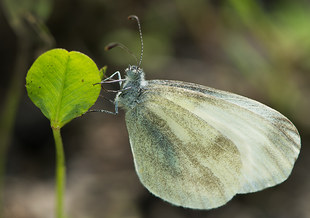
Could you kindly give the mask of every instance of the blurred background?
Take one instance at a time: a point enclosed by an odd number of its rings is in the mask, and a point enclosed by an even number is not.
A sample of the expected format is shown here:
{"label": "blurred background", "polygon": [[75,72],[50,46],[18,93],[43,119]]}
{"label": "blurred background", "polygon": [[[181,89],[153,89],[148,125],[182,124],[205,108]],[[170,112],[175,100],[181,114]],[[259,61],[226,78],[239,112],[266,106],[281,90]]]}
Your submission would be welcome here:
{"label": "blurred background", "polygon": [[[291,176],[284,183],[260,192],[236,196],[226,205],[210,211],[200,211],[175,207],[150,194],[141,184],[135,172],[123,112],[116,116],[102,113],[92,113],[76,119],[65,126],[62,131],[67,163],[67,179],[66,206],[68,217],[81,218],[169,218],[202,217],[211,218],[226,217],[259,218],[296,217],[303,218],[310,217],[310,152],[309,148],[310,132],[310,1],[268,0],[208,0],[197,0],[193,1],[181,0],[130,0],[126,1],[116,0],[2,0],[0,7],[0,110],[0,175],[4,175],[4,206],[3,213],[5,218],[54,218],[54,143],[49,122],[27,97],[25,86],[25,78],[27,71],[35,59],[46,50],[58,47],[83,52],[93,59],[99,67],[108,66],[108,75],[117,70],[123,71],[129,64],[135,64],[134,58],[118,47],[108,52],[104,51],[104,46],[113,41],[121,42],[135,54],[140,56],[140,43],[136,22],[126,20],[128,15],[135,14],[140,17],[144,41],[144,53],[142,65],[148,79],[172,79],[193,82],[236,93],[259,101],[279,111],[290,119],[299,130],[302,140],[302,149]],[[100,97],[94,107],[113,111],[113,105]],[[113,95],[104,92],[105,97],[113,99]],[[107,86],[108,89],[117,89],[117,86]]]}

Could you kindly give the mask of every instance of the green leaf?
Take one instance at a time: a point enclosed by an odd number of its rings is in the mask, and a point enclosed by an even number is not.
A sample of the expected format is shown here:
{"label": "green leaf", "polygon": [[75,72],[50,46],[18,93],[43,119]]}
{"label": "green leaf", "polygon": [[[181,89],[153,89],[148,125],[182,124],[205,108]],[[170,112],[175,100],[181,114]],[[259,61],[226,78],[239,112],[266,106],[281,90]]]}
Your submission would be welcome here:
{"label": "green leaf", "polygon": [[81,53],[73,51],[69,52],[63,49],[53,49],[39,56],[33,64],[28,72],[26,79],[26,86],[29,97],[34,103],[50,121],[53,128],[60,128],[70,121],[86,112],[95,102],[99,95],[101,87],[98,85],[94,86],[93,84],[100,82],[100,73],[95,63],[87,56]]}
{"label": "green leaf", "polygon": [[106,65],[99,70],[101,80],[106,77],[107,66]]}

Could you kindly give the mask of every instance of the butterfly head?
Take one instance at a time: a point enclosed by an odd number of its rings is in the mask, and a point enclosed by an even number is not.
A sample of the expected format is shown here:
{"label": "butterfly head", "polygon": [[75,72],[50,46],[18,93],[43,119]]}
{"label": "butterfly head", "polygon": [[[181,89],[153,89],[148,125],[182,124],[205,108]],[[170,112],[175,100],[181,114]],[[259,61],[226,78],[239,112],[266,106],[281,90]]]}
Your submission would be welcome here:
{"label": "butterfly head", "polygon": [[132,65],[133,66],[129,66],[125,71],[126,76],[126,80],[123,88],[127,89],[130,88],[136,88],[138,89],[146,85],[147,83],[145,79],[145,74],[143,70],[144,69],[139,68],[138,66]]}
{"label": "butterfly head", "polygon": [[143,70],[137,66],[133,65],[134,66],[129,66],[125,71],[126,74],[125,81],[122,85],[120,92],[117,95],[115,100],[119,106],[120,106],[127,110],[133,108],[138,102],[139,104],[139,97],[140,93],[143,88],[143,87],[147,85],[147,81],[145,80],[144,75],[145,75]]}

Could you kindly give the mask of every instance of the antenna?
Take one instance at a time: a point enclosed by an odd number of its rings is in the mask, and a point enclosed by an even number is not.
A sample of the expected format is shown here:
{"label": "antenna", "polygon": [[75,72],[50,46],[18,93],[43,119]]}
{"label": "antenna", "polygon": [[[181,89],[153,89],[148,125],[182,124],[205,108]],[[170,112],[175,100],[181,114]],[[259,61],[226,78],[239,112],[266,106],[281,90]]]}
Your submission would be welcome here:
{"label": "antenna", "polygon": [[129,18],[127,19],[132,20],[136,20],[136,21],[138,25],[139,32],[141,44],[141,53],[140,58],[138,64],[138,66],[139,68],[142,62],[143,52],[143,39],[142,35],[141,26],[139,19],[136,15],[131,15],[127,17]]}
{"label": "antenna", "polygon": [[116,47],[119,47],[125,51],[133,57],[136,61],[138,64],[138,60],[137,58],[126,46],[121,43],[117,42],[111,42],[113,43],[108,43],[110,44],[106,45],[104,49],[107,51],[112,49]]}

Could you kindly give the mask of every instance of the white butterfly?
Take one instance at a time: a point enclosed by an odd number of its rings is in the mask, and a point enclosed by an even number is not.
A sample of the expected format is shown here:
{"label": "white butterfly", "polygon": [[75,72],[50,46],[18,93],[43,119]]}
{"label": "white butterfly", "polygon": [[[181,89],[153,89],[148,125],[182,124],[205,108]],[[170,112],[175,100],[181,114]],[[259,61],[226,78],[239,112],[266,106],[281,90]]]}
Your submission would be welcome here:
{"label": "white butterfly", "polygon": [[278,184],[287,179],[291,172],[300,150],[300,137],[296,128],[285,116],[263,104],[242,96],[195,84],[177,81],[159,80],[145,81],[143,70],[136,66],[130,66],[126,71],[125,81],[115,100],[116,105],[125,109],[125,115],[136,171],[143,185],[155,195],[173,204],[191,208],[202,209],[216,208],[226,203],[237,193],[246,193],[258,191]]}
{"label": "white butterfly", "polygon": [[295,127],[285,116],[263,104],[242,96],[191,83],[163,80],[145,80],[143,70],[136,66],[131,66],[125,70],[126,78],[122,80],[118,71],[101,83],[103,83],[118,74],[121,89],[115,98],[116,112],[119,106],[125,110],[126,122],[136,171],[143,185],[153,194],[175,205],[198,209],[209,209],[218,207],[225,204],[236,194],[254,192],[279,184],[288,178],[299,153],[301,145],[299,133]]}

